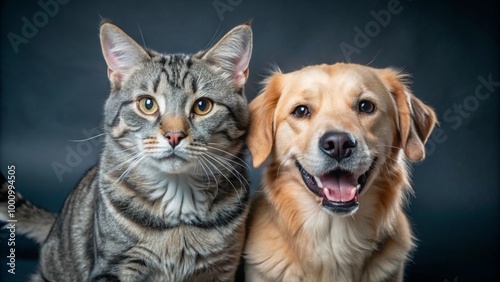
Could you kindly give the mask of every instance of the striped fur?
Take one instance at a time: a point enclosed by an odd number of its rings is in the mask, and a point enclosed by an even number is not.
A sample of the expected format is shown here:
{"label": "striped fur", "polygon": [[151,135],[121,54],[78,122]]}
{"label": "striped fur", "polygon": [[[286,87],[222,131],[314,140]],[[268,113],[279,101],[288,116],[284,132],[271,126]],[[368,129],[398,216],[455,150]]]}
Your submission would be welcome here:
{"label": "striped fur", "polygon": [[[248,121],[247,102],[242,90],[247,78],[252,46],[252,34],[249,25],[237,26],[209,50],[192,55],[179,54],[167,55],[144,49],[113,24],[105,22],[101,27],[101,43],[111,85],[111,94],[106,103],[104,123],[106,136],[99,164],[88,172],[70,195],[42,247],[39,270],[33,277],[34,281],[233,281],[244,243],[245,221],[248,211],[249,188],[246,169],[243,159]],[[151,114],[140,106],[145,97],[156,103],[157,111]],[[198,114],[208,104],[212,106],[208,113]],[[46,234],[36,234],[42,242]],[[194,109],[201,102],[200,111]]]}

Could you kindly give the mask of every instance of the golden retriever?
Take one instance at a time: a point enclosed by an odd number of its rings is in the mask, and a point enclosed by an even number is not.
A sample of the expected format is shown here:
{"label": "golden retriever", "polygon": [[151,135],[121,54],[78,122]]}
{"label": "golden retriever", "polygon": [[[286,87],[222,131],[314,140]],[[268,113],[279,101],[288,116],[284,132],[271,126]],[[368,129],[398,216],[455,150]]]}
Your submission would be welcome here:
{"label": "golden retriever", "polygon": [[434,110],[413,96],[406,85],[405,76],[392,69],[377,69],[361,65],[340,64],[311,66],[291,73],[275,73],[268,80],[264,91],[250,104],[251,120],[248,144],[256,168],[269,158],[264,174],[262,186],[254,201],[249,226],[249,234],[245,249],[245,272],[247,281],[403,281],[405,262],[413,246],[412,232],[403,208],[407,195],[412,192],[406,161],[421,161],[425,155],[424,145],[436,122]]}

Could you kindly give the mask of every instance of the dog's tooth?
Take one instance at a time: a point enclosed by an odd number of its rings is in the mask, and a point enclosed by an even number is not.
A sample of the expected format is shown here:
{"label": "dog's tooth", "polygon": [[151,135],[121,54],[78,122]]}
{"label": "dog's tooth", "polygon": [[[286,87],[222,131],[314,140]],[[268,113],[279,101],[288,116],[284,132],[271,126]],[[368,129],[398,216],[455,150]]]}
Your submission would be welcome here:
{"label": "dog's tooth", "polygon": [[319,188],[323,188],[323,186],[321,180],[320,181],[319,177],[315,176],[313,176],[316,183]]}

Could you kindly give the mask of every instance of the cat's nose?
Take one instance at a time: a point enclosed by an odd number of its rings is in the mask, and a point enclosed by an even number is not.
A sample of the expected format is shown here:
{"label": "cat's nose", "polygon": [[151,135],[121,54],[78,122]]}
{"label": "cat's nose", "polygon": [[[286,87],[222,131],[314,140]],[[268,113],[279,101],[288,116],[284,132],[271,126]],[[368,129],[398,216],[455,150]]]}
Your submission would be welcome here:
{"label": "cat's nose", "polygon": [[186,137],[186,133],[182,131],[167,131],[164,135],[168,141],[170,145],[174,148],[180,143],[180,141]]}

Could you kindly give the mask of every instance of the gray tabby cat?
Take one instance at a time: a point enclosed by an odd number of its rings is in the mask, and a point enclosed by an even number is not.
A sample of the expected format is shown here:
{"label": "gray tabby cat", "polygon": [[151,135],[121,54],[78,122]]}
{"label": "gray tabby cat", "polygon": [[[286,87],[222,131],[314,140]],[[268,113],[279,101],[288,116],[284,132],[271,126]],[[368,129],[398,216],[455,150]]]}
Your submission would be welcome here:
{"label": "gray tabby cat", "polygon": [[54,215],[37,208],[22,198],[18,198],[17,209],[18,229],[42,243],[39,269],[32,281],[233,281],[244,242],[249,190],[243,158],[248,121],[247,102],[242,89],[248,77],[248,67],[252,49],[252,32],[249,25],[240,25],[233,29],[209,50],[192,55],[165,55],[143,48],[112,23],[102,23],[100,31],[102,50],[108,66],[108,76],[111,83],[111,93],[105,105],[105,141],[99,164],[88,172],[67,199],[48,236],[49,222],[54,222]]}

